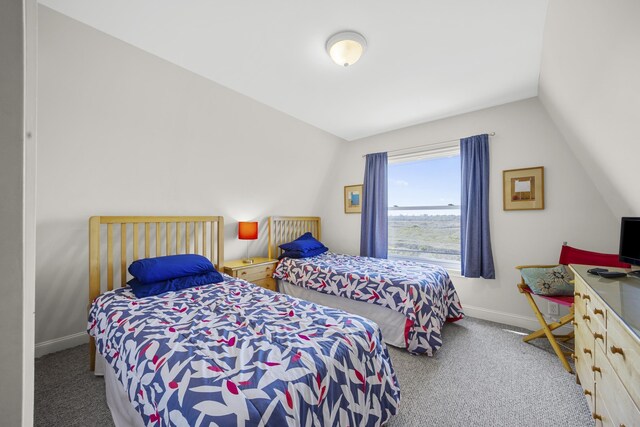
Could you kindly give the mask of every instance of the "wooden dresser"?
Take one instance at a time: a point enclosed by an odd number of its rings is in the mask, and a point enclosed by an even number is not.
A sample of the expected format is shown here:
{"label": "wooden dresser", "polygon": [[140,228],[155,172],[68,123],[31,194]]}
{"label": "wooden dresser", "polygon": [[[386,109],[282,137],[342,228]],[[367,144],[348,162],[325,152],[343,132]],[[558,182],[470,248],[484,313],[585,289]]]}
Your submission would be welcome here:
{"label": "wooden dresser", "polygon": [[590,266],[570,265],[575,275],[575,350],[574,357],[577,375],[583,389],[597,426],[633,427],[640,426],[640,279],[631,277],[619,279],[606,279],[586,273]]}
{"label": "wooden dresser", "polygon": [[230,276],[240,278],[270,290],[277,291],[277,286],[276,281],[273,277],[273,273],[277,264],[278,260],[266,258],[253,257],[254,263],[250,264],[244,263],[240,260],[225,261],[224,268],[224,272]]}

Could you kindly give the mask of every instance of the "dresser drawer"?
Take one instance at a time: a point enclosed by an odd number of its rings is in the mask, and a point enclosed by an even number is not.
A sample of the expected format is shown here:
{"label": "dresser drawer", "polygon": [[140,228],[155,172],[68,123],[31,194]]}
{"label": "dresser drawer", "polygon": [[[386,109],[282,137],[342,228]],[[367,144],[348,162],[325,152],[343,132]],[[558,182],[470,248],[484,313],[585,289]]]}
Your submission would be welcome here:
{"label": "dresser drawer", "polygon": [[[602,321],[606,318],[606,311],[598,298],[590,292],[586,291],[584,295],[587,299],[585,305],[585,310],[584,314],[581,314],[580,320],[586,324],[594,337],[596,344],[600,345],[604,351],[606,347],[606,320]],[[601,310],[605,315],[599,315]]]}
{"label": "dresser drawer", "polygon": [[[574,310],[575,316],[576,318],[581,320],[583,315],[587,314],[587,310],[585,302],[582,298],[581,296],[579,297],[575,295],[579,292],[575,292],[574,295]],[[583,293],[580,293],[580,295],[584,295]]]}
{"label": "dresser drawer", "polygon": [[576,313],[580,311],[583,315],[586,311],[585,304],[586,300],[583,296],[587,289],[585,284],[579,276],[575,275],[574,288],[574,308]]}
{"label": "dresser drawer", "polygon": [[260,280],[265,278],[272,277],[275,268],[275,264],[270,264],[266,265],[259,265],[254,267],[250,267],[244,268],[238,271],[236,277],[252,282],[256,280]]}
{"label": "dresser drawer", "polygon": [[594,340],[591,333],[584,324],[578,323],[575,329],[575,367],[577,375],[584,392],[590,410],[593,411],[595,407],[595,391],[594,374],[592,367],[595,363],[595,357]]}
{"label": "dresser drawer", "polygon": [[586,314],[590,316],[593,320],[600,323],[600,328],[606,330],[607,328],[607,310],[603,302],[596,296],[591,293],[588,293],[591,297],[590,301],[587,301],[586,306]]}
{"label": "dresser drawer", "polygon": [[[603,399],[602,394],[596,394],[595,400],[596,402],[596,409],[592,409],[592,416],[595,421],[595,427],[619,427],[615,425],[613,419],[610,414],[608,407]],[[597,391],[600,392],[600,390]]]}
{"label": "dresser drawer", "polygon": [[636,426],[640,424],[640,412],[631,398],[615,371],[607,356],[598,349],[596,355],[596,366],[598,370],[595,377],[597,390],[596,397],[596,412],[601,418],[602,425],[607,426]]}
{"label": "dresser drawer", "polygon": [[[636,406],[640,407],[640,342],[635,338],[633,334],[628,332],[626,327],[616,318],[612,316],[609,322],[609,327],[607,331],[607,346],[606,350],[608,359],[620,378],[625,387],[630,394]],[[638,425],[640,425],[640,418],[638,418]]]}

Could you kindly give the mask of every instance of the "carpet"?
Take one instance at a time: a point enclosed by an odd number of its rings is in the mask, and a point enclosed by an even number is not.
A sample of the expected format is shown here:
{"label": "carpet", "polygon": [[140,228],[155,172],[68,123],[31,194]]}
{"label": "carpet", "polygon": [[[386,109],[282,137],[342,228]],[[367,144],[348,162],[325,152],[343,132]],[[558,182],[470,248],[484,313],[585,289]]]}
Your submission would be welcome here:
{"label": "carpet", "polygon": [[[575,377],[564,370],[549,346],[541,339],[535,346],[521,342],[522,329],[471,318],[453,324],[447,324],[443,330],[444,345],[433,357],[413,356],[402,350],[389,347],[391,358],[401,386],[401,400],[399,414],[388,423],[388,427],[423,426],[487,426],[584,427],[594,425],[581,388],[575,382]],[[88,371],[88,349],[86,344],[35,359],[35,426],[113,426],[104,391],[104,381]]]}

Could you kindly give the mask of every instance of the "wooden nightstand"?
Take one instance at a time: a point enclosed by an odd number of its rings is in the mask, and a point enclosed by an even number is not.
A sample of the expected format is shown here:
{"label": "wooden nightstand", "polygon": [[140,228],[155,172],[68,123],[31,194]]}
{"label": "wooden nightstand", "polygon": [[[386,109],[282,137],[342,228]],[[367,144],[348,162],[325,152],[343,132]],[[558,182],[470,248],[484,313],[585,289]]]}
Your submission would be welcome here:
{"label": "wooden nightstand", "polygon": [[225,261],[224,272],[230,276],[239,278],[273,291],[277,291],[276,280],[272,277],[278,260],[266,258],[253,257],[254,263],[250,264],[243,263],[242,260],[237,260]]}

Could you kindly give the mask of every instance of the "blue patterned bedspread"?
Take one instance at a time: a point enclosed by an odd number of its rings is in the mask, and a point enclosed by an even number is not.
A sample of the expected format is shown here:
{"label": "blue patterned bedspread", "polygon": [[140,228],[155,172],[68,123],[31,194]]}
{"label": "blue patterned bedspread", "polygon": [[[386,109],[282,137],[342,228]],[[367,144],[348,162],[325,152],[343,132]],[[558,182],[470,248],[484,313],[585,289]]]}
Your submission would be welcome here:
{"label": "blue patterned bedspread", "polygon": [[225,282],[137,300],[127,287],[105,293],[95,300],[90,310],[88,332],[95,337],[98,351],[114,369],[130,400],[147,426],[380,426],[398,411],[400,391],[387,349],[375,324],[363,318],[263,289],[243,281],[225,276]]}
{"label": "blue patterned bedspread", "polygon": [[446,321],[456,321],[462,319],[464,315],[459,299],[452,282],[446,270],[438,266],[408,261],[360,257],[327,252],[321,255],[302,259],[283,258],[274,272],[274,277],[285,280],[295,285],[338,296],[379,305],[401,313],[406,317],[405,340],[407,350],[413,353],[425,353],[431,356],[442,345],[441,328]]}

